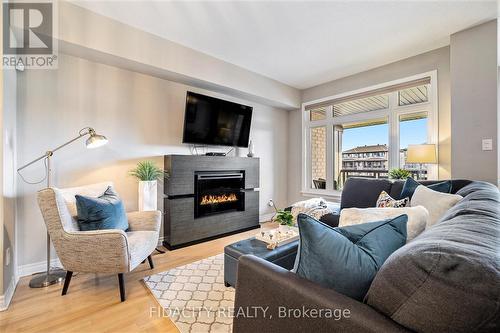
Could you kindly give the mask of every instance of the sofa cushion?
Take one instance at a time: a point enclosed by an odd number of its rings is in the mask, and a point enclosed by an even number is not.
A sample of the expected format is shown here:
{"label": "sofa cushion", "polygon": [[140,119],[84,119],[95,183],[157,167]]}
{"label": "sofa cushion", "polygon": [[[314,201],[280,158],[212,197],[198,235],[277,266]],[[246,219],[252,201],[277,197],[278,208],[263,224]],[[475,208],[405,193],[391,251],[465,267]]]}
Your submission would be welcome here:
{"label": "sofa cushion", "polygon": [[158,232],[154,231],[131,231],[126,233],[127,234],[127,238],[130,256],[130,271],[136,267],[155,250],[158,242]]}
{"label": "sofa cushion", "polygon": [[375,207],[377,199],[382,191],[389,193],[392,185],[391,181],[384,179],[379,179],[375,180],[370,178],[352,177],[347,180],[342,191],[341,204],[341,209],[354,207],[361,208]]}
{"label": "sofa cushion", "polygon": [[[391,190],[389,193],[393,198],[397,199],[401,199],[401,194],[405,181],[397,180],[392,184]],[[469,180],[458,179],[454,179],[450,181],[452,185],[450,193],[454,194],[465,186],[472,182]],[[418,182],[421,184],[427,186],[438,183],[443,181],[433,180],[423,180]]]}
{"label": "sofa cushion", "polygon": [[410,243],[393,253],[386,261],[376,276],[365,298],[366,303],[398,323],[416,332],[455,332],[494,331],[499,320],[500,260],[500,202],[498,189],[493,185],[480,182],[474,182],[457,191],[465,197],[443,217],[441,222],[428,229]]}
{"label": "sofa cushion", "polygon": [[314,282],[324,287],[334,289],[343,294],[361,301],[368,289],[376,273],[388,256],[397,249],[406,243],[406,229],[407,215],[402,215],[392,219],[338,228],[332,228],[305,214],[299,214],[298,219],[300,238],[299,251],[294,269],[297,275]]}
{"label": "sofa cushion", "polygon": [[331,227],[335,227],[339,226],[339,221],[340,217],[339,213],[335,213],[333,214],[326,214],[322,216],[319,220],[320,221],[323,223],[324,223]]}
{"label": "sofa cushion", "polygon": [[462,199],[462,196],[455,194],[443,193],[435,191],[422,185],[417,187],[411,200],[411,207],[422,206],[426,208],[429,214],[429,220],[428,218],[427,228],[435,224],[443,217],[445,213],[459,201]]}
{"label": "sofa cushion", "polygon": [[425,230],[429,216],[427,209],[422,206],[418,206],[414,207],[388,208],[348,208],[341,211],[339,227],[342,227],[350,225],[360,224],[379,220],[390,219],[405,214],[408,216],[407,229],[407,242],[409,242]]}
{"label": "sofa cushion", "polygon": [[452,182],[449,180],[428,185],[424,185],[418,182],[412,178],[408,177],[405,182],[402,189],[400,196],[402,199],[407,197],[411,199],[417,187],[422,185],[427,187],[435,191],[445,193],[451,193],[452,186]]}

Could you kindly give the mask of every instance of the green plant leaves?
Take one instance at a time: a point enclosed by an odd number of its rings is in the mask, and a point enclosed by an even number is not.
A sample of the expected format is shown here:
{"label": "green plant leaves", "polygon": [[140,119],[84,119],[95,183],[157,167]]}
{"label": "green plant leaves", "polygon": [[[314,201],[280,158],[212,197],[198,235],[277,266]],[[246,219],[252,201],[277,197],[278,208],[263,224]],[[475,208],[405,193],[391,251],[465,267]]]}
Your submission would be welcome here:
{"label": "green plant leaves", "polygon": [[390,179],[405,179],[412,176],[410,171],[398,168],[394,168],[389,171],[388,175]]}
{"label": "green plant leaves", "polygon": [[142,161],[138,163],[135,169],[129,171],[129,174],[137,178],[141,181],[146,181],[161,180],[168,176],[165,171],[159,168],[151,161],[145,160],[147,161]]}
{"label": "green plant leaves", "polygon": [[293,226],[293,216],[291,213],[291,212],[283,210],[279,210],[276,215],[274,219],[280,224],[282,225]]}

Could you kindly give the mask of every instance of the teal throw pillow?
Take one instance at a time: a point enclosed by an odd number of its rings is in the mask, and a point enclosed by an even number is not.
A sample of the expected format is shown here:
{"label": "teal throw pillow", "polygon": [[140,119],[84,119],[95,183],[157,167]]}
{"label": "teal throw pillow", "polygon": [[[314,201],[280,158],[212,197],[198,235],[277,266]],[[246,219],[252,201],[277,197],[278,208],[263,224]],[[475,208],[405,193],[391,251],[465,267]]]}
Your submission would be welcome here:
{"label": "teal throw pillow", "polygon": [[333,228],[305,214],[298,214],[298,221],[300,240],[299,252],[295,271],[297,275],[327,288],[333,289],[340,293],[360,301],[364,298],[377,272],[388,257],[395,251],[406,244],[407,233],[406,226],[408,218],[405,214],[392,219],[349,226]]}
{"label": "teal throw pillow", "polygon": [[[405,182],[401,193],[400,198],[405,198],[407,197],[411,199],[417,187],[421,184],[412,178],[408,177]],[[447,193],[451,193],[452,184],[451,180],[445,181],[429,185],[424,185],[428,188],[438,192]]]}
{"label": "teal throw pillow", "polygon": [[123,202],[122,201],[112,187],[108,187],[104,194],[99,197],[91,197],[80,195],[75,195],[77,211],[77,219],[78,225],[81,231],[85,231],[109,229],[116,229],[127,230],[129,226]]}

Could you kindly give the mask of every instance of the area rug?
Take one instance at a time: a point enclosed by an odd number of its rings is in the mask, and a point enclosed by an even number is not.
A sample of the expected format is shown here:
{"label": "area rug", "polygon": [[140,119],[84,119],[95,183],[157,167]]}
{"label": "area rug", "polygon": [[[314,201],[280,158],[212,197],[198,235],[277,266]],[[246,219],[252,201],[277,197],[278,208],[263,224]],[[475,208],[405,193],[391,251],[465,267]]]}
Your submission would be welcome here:
{"label": "area rug", "polygon": [[161,306],[161,310],[151,309],[151,316],[168,316],[182,333],[215,332],[232,332],[232,318],[234,307],[234,298],[235,292],[233,288],[224,286],[223,273],[223,254],[211,257],[144,278],[145,283]]}

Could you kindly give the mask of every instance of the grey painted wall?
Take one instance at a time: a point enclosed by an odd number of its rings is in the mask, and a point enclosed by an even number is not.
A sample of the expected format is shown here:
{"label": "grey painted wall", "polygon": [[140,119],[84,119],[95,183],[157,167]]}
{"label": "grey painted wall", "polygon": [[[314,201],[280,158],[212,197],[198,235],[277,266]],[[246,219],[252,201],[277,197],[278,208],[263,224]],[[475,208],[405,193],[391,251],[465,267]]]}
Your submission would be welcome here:
{"label": "grey painted wall", "polygon": [[285,84],[203,53],[162,38],[88,10],[66,1],[58,1],[58,7],[60,27],[57,32],[61,51],[95,61],[144,73],[151,75],[205,89],[222,92],[228,95],[239,97],[258,103],[291,109],[298,107],[300,103],[300,91]]}
{"label": "grey painted wall", "polygon": [[[151,159],[163,166],[163,154],[190,154],[189,146],[181,144],[186,91],[191,90],[254,106],[251,136],[255,143],[256,155],[261,158],[260,171],[260,214],[272,213],[272,209],[265,204],[273,197],[281,207],[286,203],[287,187],[287,123],[288,111],[254,103],[122,69],[66,55],[60,53],[58,70],[38,71],[26,71],[19,76],[20,97],[18,108],[18,164],[22,165],[48,149],[75,136],[79,129],[85,126],[91,126],[108,137],[109,144],[98,149],[88,150],[84,147],[84,139],[56,153],[53,159],[53,182],[59,187],[78,186],[106,180],[113,181],[128,210],[137,210],[137,181],[126,173],[141,159]],[[41,262],[45,259],[45,227],[36,203],[35,194],[43,185],[24,185],[18,177],[19,266]],[[25,170],[26,178],[34,180],[42,178],[44,169],[42,163]],[[241,156],[246,155],[247,149],[240,149],[236,152]],[[162,193],[164,189],[158,188],[158,194]],[[158,200],[160,208],[163,200]]]}
{"label": "grey painted wall", "polygon": [[[3,114],[2,139],[3,143],[2,148],[2,167],[3,171],[2,192],[3,226],[0,225],[3,229],[3,291],[0,289],[0,295],[5,293],[13,281],[16,267],[15,256],[16,235],[15,218],[16,214],[15,209],[16,205],[15,201],[16,197],[15,171],[16,137],[15,139],[16,125],[16,110],[17,92],[16,87],[17,75],[15,70],[6,68],[3,72]],[[10,249],[8,254],[6,249]]]}
{"label": "grey painted wall", "polygon": [[[302,101],[305,102],[354,90],[430,71],[437,70],[438,81],[439,135],[439,177],[443,179],[451,177],[451,119],[449,65],[449,46],[438,49],[351,76],[329,82],[303,91]],[[289,120],[289,180],[289,202],[295,201],[304,198],[300,195],[301,187],[301,165],[302,161],[301,128],[301,122],[300,111],[290,113]]]}
{"label": "grey painted wall", "polygon": [[[498,94],[497,81],[497,21],[495,20],[457,33],[451,36],[450,53],[452,124],[452,162],[453,168],[452,177],[457,178],[464,178],[482,180],[494,183],[498,183],[498,141],[497,98]],[[482,151],[481,140],[487,138],[493,139],[493,151]]]}

